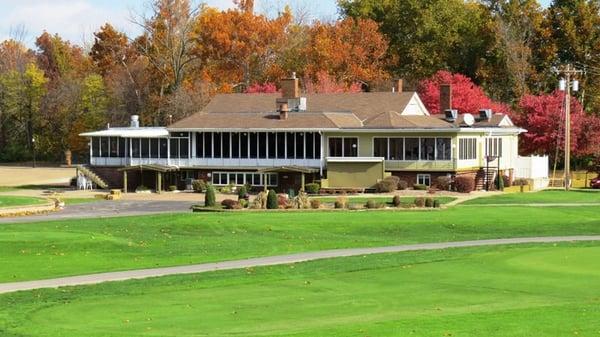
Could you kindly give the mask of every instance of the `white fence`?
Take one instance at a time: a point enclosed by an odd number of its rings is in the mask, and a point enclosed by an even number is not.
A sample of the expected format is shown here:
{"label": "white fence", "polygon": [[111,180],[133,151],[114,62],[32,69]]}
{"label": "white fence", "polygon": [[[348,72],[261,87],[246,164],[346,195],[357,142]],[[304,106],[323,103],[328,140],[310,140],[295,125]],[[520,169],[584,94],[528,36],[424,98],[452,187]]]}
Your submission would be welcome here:
{"label": "white fence", "polygon": [[542,189],[548,187],[549,183],[549,160],[548,156],[537,156],[521,157],[519,156],[516,161],[515,174],[514,173],[515,178],[524,178],[533,180],[533,189]]}

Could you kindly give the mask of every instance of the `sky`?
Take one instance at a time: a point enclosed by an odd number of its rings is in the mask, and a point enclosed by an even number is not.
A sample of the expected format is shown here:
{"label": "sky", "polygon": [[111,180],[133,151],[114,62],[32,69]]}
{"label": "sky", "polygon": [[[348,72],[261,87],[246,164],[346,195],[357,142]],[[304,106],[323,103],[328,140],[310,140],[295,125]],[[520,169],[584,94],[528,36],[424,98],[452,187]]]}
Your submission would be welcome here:
{"label": "sky", "polygon": [[[15,36],[15,32],[24,32],[24,41],[27,46],[34,47],[35,38],[45,30],[52,34],[56,33],[75,44],[87,46],[93,41],[93,33],[104,23],[109,22],[118,29],[132,36],[138,35],[139,29],[129,20],[133,15],[144,13],[148,0],[0,0],[0,41]],[[255,8],[261,12],[271,14],[289,4],[292,9],[310,13],[313,18],[327,20],[332,20],[338,17],[336,0],[255,0]],[[233,0],[203,0],[207,5],[224,9],[233,7]],[[547,6],[551,0],[541,0],[542,5]]]}
{"label": "sky", "polygon": [[[33,46],[36,38],[45,30],[52,34],[56,33],[75,44],[83,45],[88,44],[93,40],[93,34],[104,22],[109,22],[118,29],[132,35],[139,34],[139,29],[129,20],[134,15],[143,13],[147,7],[147,0],[0,0],[0,41],[14,36],[16,32],[25,32],[24,42],[29,46]],[[337,18],[336,0],[255,0],[255,7],[258,11],[266,13],[275,13],[289,4],[293,9],[311,13],[314,18],[331,20]],[[233,0],[203,0],[207,5],[224,9],[234,7]]]}

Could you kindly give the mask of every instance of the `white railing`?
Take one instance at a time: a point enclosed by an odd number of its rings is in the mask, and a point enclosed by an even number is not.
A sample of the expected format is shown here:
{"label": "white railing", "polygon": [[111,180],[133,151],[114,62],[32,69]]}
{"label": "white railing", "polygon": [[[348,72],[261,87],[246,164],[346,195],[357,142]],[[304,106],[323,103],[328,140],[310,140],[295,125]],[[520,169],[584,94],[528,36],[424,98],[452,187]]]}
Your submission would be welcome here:
{"label": "white railing", "polygon": [[185,158],[181,159],[173,158],[168,159],[164,158],[115,158],[91,157],[90,164],[96,166],[124,166],[147,165],[151,164],[168,166],[191,167],[270,167],[291,166],[312,167],[316,168],[320,167],[320,159],[233,159],[229,158],[225,159],[221,158]]}

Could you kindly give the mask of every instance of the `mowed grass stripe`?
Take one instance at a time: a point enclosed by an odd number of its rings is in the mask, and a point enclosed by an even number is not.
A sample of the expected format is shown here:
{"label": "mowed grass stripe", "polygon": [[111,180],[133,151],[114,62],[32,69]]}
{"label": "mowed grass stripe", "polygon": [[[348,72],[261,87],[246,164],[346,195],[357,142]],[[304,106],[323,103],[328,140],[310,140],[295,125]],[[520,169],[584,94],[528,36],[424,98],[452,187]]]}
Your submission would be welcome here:
{"label": "mowed grass stripe", "polygon": [[43,204],[47,201],[44,199],[34,197],[18,196],[0,195],[0,208],[11,207]]}
{"label": "mowed grass stripe", "polygon": [[412,243],[458,241],[512,237],[520,237],[600,234],[600,214],[595,207],[561,207],[543,208],[509,207],[497,208],[455,207],[439,211],[357,212],[328,212],[224,213],[172,214],[116,218],[71,220],[26,224],[0,225],[0,244],[2,251],[0,258],[0,282],[10,282],[123,270],[192,264],[329,249],[386,246]]}
{"label": "mowed grass stripe", "polygon": [[600,331],[600,245],[588,243],[571,244],[487,247],[467,248],[334,259],[297,264],[102,284],[93,286],[29,291],[0,296],[0,334],[7,337],[62,336],[114,337],[159,336],[167,337],[216,336],[455,336],[593,336]]}

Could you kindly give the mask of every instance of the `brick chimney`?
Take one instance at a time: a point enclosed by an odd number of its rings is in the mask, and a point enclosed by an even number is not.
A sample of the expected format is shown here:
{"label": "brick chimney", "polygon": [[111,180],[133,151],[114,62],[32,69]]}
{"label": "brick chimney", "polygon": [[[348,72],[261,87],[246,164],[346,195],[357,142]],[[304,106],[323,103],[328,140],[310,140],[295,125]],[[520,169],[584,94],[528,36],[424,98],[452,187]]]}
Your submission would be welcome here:
{"label": "brick chimney", "polygon": [[440,113],[444,113],[444,111],[451,109],[452,109],[452,88],[451,84],[441,84],[440,87]]}
{"label": "brick chimney", "polygon": [[280,103],[279,106],[279,119],[282,120],[286,120],[288,117],[289,110],[288,105],[287,103]]}
{"label": "brick chimney", "polygon": [[403,91],[403,79],[399,78],[401,79],[397,79],[394,83],[393,90],[393,92],[402,93]]}
{"label": "brick chimney", "polygon": [[286,78],[281,80],[281,82],[282,98],[289,99],[293,99],[298,98],[300,97],[299,80],[296,76],[295,71],[290,78]]}

